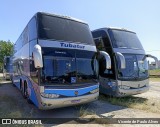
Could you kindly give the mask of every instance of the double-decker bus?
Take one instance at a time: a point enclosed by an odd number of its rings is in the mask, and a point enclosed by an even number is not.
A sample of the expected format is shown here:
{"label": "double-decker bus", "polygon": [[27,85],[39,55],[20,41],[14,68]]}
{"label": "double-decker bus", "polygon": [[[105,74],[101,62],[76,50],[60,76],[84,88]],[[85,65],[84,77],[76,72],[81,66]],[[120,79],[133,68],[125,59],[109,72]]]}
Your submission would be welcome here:
{"label": "double-decker bus", "polygon": [[135,32],[130,31],[125,29],[115,28],[102,28],[92,31],[92,34],[98,50],[106,52],[110,56],[112,68],[106,70],[105,67],[105,62],[102,58],[99,62],[99,71],[100,89],[100,93],[120,97],[137,94],[142,93],[148,90],[149,90],[149,83],[148,66],[147,57],[152,57],[156,62],[157,63],[158,62],[157,58],[151,55],[145,53],[145,51],[140,42]]}
{"label": "double-decker bus", "polygon": [[23,95],[27,100],[32,102],[40,109],[50,109],[68,106],[86,103],[93,101],[97,99],[99,95],[99,83],[97,79],[98,73],[97,50],[94,42],[92,36],[91,32],[88,25],[82,21],[66,16],[45,13],[43,12],[37,12],[31,19],[15,44],[14,50],[15,52],[13,58],[13,68],[14,72],[12,80],[15,85],[19,88]]}

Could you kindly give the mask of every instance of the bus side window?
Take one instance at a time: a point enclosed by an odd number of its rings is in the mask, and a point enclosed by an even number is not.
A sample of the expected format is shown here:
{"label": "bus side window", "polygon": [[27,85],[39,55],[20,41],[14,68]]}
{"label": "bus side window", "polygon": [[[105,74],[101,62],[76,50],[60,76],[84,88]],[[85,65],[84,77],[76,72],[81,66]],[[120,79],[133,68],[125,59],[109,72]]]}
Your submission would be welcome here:
{"label": "bus side window", "polygon": [[97,49],[100,50],[100,51],[105,50],[104,43],[102,39],[103,38],[98,38],[94,39],[96,46]]}
{"label": "bus side window", "polygon": [[107,50],[112,48],[109,38],[107,36],[102,38],[104,43],[104,46],[106,49]]}
{"label": "bus side window", "polygon": [[34,16],[30,21],[28,27],[29,32],[28,30],[29,34],[29,41],[35,40],[37,37],[37,30],[36,23],[36,19]]}

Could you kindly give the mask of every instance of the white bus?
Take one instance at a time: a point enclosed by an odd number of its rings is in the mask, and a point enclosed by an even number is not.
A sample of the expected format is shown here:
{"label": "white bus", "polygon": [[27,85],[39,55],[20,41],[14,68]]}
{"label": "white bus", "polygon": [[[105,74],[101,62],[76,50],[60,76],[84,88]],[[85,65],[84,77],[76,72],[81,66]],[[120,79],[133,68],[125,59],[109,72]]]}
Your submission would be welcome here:
{"label": "white bus", "polygon": [[14,72],[12,80],[15,85],[21,90],[22,94],[28,101],[32,101],[39,109],[50,109],[68,106],[91,102],[97,99],[99,95],[99,83],[97,79],[98,71],[97,52],[95,44],[93,40],[92,35],[89,28],[87,24],[79,20],[70,17],[51,14],[46,13],[42,12],[37,12],[29,22],[15,44],[14,50],[15,50],[13,61],[13,68]]}
{"label": "white bus", "polygon": [[112,68],[106,70],[105,67],[105,62],[102,58],[99,62],[100,66],[99,71],[100,89],[100,93],[103,93],[109,95],[120,97],[137,94],[145,92],[150,89],[149,88],[149,81],[148,68],[148,64],[147,57],[151,57],[156,61],[156,65],[158,65],[158,61],[156,57],[149,55],[146,54],[135,32],[130,31],[125,29],[113,28],[103,28],[92,31],[92,34],[96,44],[96,46],[99,51],[103,51],[107,53],[110,56]]}

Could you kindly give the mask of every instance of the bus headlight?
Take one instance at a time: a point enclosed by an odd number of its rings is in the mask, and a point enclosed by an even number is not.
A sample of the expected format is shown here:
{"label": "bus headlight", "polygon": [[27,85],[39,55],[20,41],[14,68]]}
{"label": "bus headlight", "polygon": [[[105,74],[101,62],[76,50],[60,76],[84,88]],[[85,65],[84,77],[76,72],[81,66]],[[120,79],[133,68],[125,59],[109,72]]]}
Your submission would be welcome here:
{"label": "bus headlight", "polygon": [[118,87],[121,89],[126,89],[126,90],[131,88],[128,86],[127,86],[122,85]]}
{"label": "bus headlight", "polygon": [[51,94],[51,98],[57,98],[61,95],[56,94]]}
{"label": "bus headlight", "polygon": [[112,87],[116,86],[116,82],[108,82],[108,86]]}
{"label": "bus headlight", "polygon": [[114,91],[116,91],[117,85],[116,87],[116,82],[111,81],[113,82],[108,82],[108,86]]}
{"label": "bus headlight", "polygon": [[89,92],[92,94],[99,92],[99,88],[98,88],[96,89],[95,89]]}
{"label": "bus headlight", "polygon": [[47,98],[57,98],[61,95],[55,94],[51,94],[41,93],[41,96]]}

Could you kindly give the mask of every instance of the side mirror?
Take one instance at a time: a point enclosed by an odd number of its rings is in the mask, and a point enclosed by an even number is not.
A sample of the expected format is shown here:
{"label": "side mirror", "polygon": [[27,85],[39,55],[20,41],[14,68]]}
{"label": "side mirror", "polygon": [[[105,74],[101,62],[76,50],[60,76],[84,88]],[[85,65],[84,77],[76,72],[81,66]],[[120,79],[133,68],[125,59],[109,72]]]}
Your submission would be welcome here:
{"label": "side mirror", "polygon": [[36,44],[34,47],[33,52],[33,56],[34,64],[35,68],[42,68],[43,66],[42,54],[41,47],[40,45]]}
{"label": "side mirror", "polygon": [[153,56],[149,54],[145,55],[146,56],[142,59],[145,59],[147,57],[153,58],[155,61],[155,66],[157,70],[158,66],[158,61],[157,57]]}
{"label": "side mirror", "polygon": [[125,57],[119,52],[116,52],[116,54],[120,59],[121,65],[121,69],[125,69],[126,67]]}
{"label": "side mirror", "polygon": [[105,57],[106,63],[106,69],[111,69],[111,59],[108,53],[104,51],[100,51],[100,55]]}

